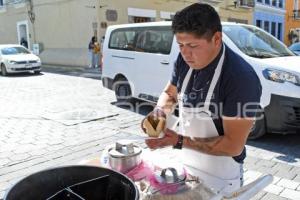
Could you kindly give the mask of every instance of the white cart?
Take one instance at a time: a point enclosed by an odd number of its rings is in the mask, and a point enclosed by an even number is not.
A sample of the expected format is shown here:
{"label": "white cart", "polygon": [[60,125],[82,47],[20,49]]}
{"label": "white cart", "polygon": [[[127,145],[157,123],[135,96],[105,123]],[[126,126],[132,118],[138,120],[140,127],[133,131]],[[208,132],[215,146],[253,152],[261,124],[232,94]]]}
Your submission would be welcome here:
{"label": "white cart", "polygon": [[[273,175],[265,175],[261,177],[248,184],[229,194],[224,195],[222,192],[216,193],[212,190],[205,187],[205,182],[202,182],[202,188],[200,189],[199,196],[197,199],[189,197],[185,197],[185,195],[176,194],[176,195],[163,196],[159,197],[156,195],[147,197],[147,195],[140,199],[143,200],[248,200],[255,196],[255,195],[261,191],[267,186],[272,183],[273,179]],[[143,149],[142,157],[145,162],[150,162],[159,167],[164,168],[170,166],[170,163],[178,163],[179,161],[177,160],[176,151],[172,150],[168,148],[152,151],[148,149]],[[105,149],[102,154],[101,159],[97,161],[102,166],[109,168],[108,159],[108,155],[107,151],[111,145],[108,145]],[[203,187],[207,192],[209,189],[209,192],[201,197],[201,191],[203,191]]]}

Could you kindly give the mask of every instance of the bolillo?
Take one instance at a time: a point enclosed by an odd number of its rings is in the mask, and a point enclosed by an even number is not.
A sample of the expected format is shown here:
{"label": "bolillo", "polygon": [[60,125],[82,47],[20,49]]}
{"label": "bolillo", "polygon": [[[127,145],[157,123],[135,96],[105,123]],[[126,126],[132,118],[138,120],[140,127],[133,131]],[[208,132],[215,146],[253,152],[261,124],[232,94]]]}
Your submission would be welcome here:
{"label": "bolillo", "polygon": [[144,120],[142,125],[145,130],[145,131],[149,136],[150,137],[159,137],[160,133],[165,129],[166,121],[167,120],[163,117],[159,117],[155,119],[154,120],[153,116],[149,116]]}

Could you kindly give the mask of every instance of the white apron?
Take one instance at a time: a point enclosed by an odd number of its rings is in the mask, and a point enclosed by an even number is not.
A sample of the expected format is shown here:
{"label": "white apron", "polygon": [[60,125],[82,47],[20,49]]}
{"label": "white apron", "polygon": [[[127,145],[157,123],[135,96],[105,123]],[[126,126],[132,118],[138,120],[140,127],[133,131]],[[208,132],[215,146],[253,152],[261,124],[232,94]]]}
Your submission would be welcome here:
{"label": "white apron", "polygon": [[[199,178],[203,180],[206,185],[214,189],[216,192],[229,193],[241,187],[242,165],[236,162],[232,157],[222,156],[215,156],[202,153],[198,151],[182,148],[182,161],[189,172],[193,175],[199,176]],[[219,136],[218,132],[212,119],[209,107],[213,93],[221,72],[225,54],[225,46],[223,46],[223,52],[216,69],[208,91],[206,99],[203,107],[190,108],[183,106],[183,96],[191,76],[193,70],[190,68],[183,82],[181,93],[178,95],[179,107],[179,113],[180,131],[184,136],[188,136],[192,138],[206,138]]]}

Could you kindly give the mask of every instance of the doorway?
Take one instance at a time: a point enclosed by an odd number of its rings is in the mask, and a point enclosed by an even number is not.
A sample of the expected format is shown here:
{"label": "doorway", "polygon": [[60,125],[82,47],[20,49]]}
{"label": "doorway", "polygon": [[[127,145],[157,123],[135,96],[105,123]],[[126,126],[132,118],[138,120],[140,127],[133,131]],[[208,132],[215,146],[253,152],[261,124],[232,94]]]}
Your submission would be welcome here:
{"label": "doorway", "polygon": [[17,32],[18,40],[18,44],[21,44],[22,41],[22,45],[26,47],[26,45],[29,50],[33,49],[31,47],[31,46],[29,38],[28,23],[28,21],[27,20],[23,21],[17,22]]}

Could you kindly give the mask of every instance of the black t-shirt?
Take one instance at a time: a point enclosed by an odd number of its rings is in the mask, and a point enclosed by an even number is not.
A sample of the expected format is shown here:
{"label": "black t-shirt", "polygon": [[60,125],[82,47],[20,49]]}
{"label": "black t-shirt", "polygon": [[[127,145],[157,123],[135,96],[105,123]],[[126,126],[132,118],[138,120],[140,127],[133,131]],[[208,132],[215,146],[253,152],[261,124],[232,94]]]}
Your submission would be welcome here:
{"label": "black t-shirt", "polygon": [[[225,45],[225,55],[224,62],[220,76],[212,96],[210,107],[214,123],[220,136],[224,134],[223,125],[221,116],[236,117],[234,116],[247,117],[254,117],[256,114],[256,110],[259,106],[260,99],[262,91],[260,81],[256,73],[250,65],[242,58]],[[222,49],[217,57],[206,67],[198,70],[193,70],[191,77],[189,81],[183,98],[184,106],[189,107],[203,107],[204,102],[212,79],[216,68],[222,54]],[[183,81],[189,69],[189,67],[183,59],[180,53],[175,64],[171,80],[171,84],[177,87],[178,92],[180,93]],[[242,163],[246,155],[245,147],[243,151],[239,156],[233,157],[237,162]]]}

